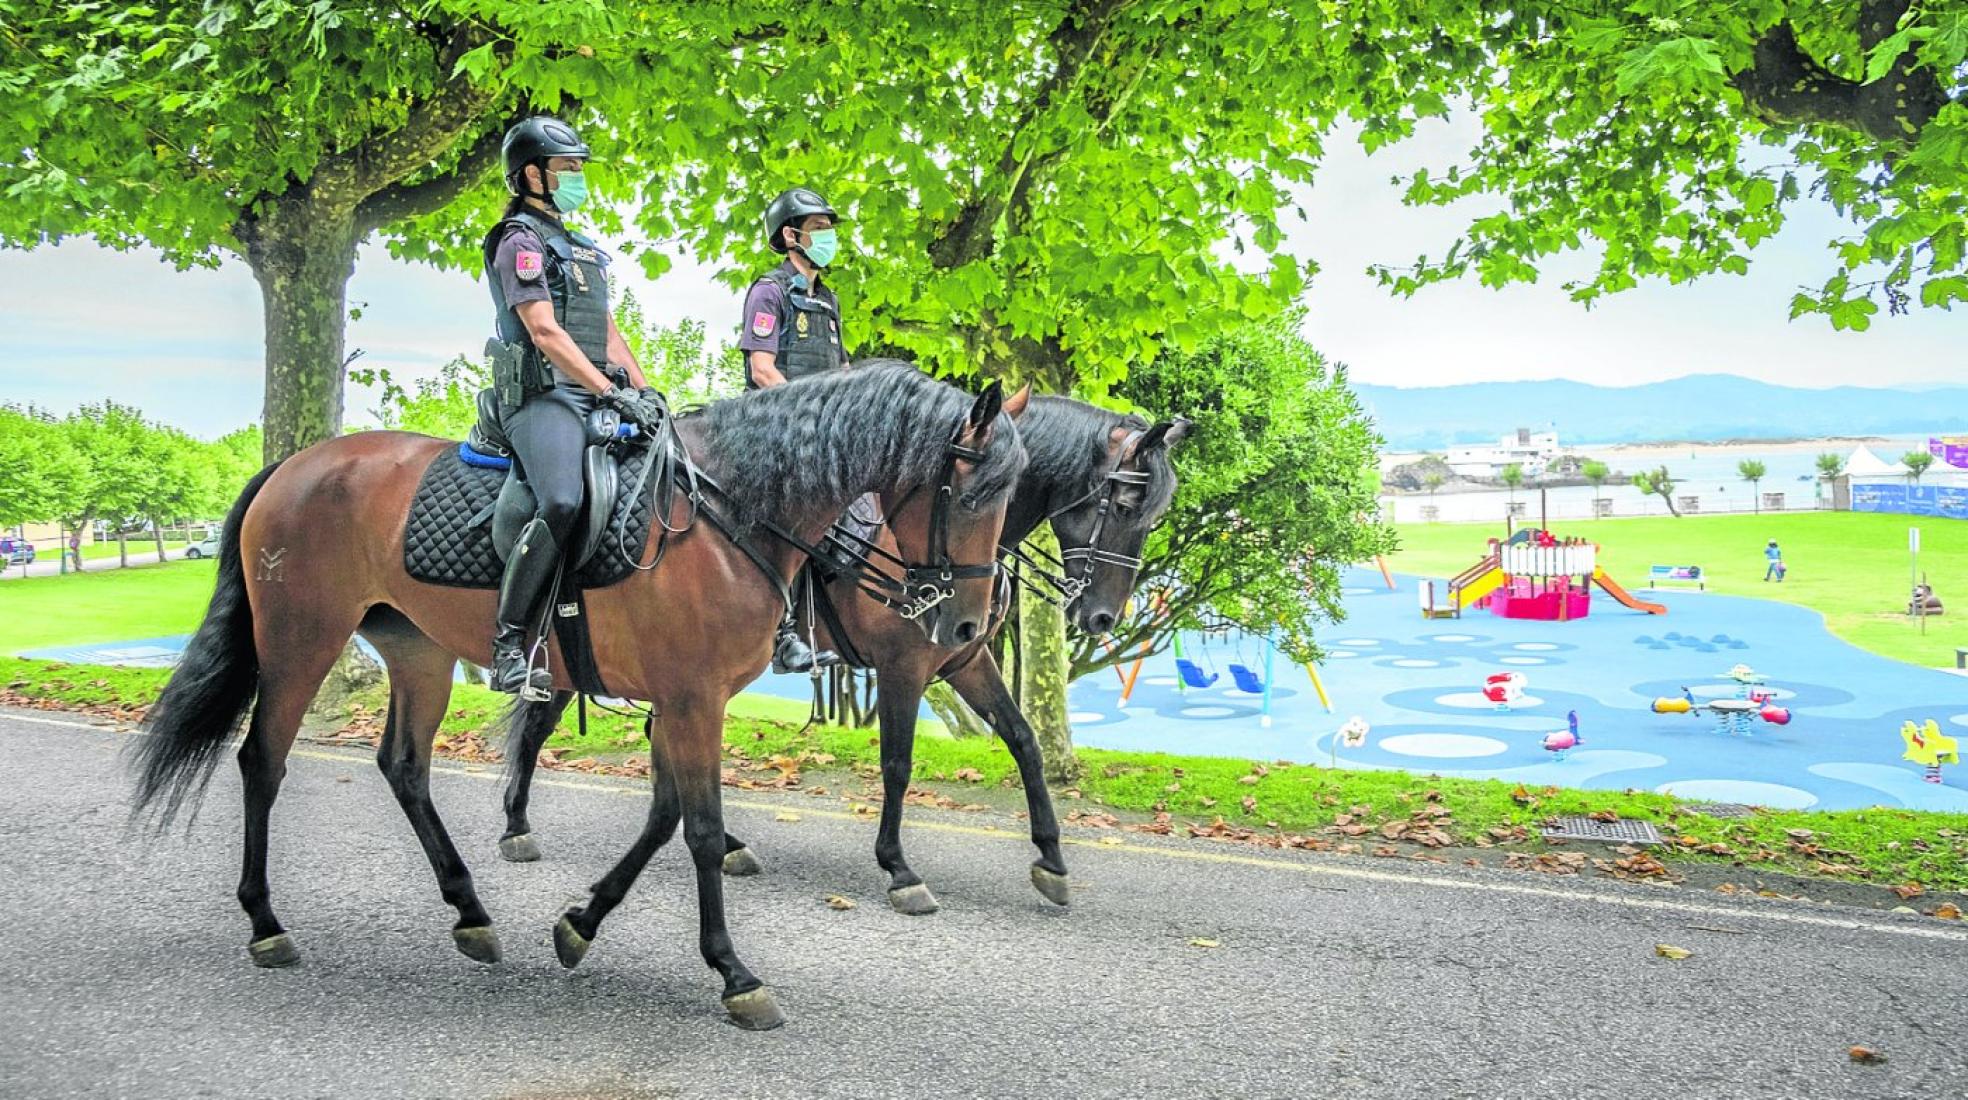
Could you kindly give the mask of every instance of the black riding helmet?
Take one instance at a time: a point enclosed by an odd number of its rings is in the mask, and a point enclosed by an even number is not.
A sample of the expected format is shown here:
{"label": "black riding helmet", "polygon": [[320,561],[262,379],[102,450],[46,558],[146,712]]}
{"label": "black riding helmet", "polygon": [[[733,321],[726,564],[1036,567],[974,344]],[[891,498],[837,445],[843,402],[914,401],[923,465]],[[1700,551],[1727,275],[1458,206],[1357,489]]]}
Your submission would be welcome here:
{"label": "black riding helmet", "polygon": [[843,221],[820,194],[810,188],[796,187],[785,190],[772,200],[765,213],[765,222],[768,234],[768,244],[776,252],[785,253],[788,249],[782,239],[782,231],[786,226],[810,215],[825,214],[837,225]]}
{"label": "black riding helmet", "polygon": [[556,156],[571,157],[586,160],[591,157],[591,150],[566,123],[548,116],[536,116],[517,123],[506,133],[502,145],[502,165],[509,192],[521,195],[523,184],[523,169],[530,164],[540,165],[543,186],[545,181],[545,166],[548,159]]}

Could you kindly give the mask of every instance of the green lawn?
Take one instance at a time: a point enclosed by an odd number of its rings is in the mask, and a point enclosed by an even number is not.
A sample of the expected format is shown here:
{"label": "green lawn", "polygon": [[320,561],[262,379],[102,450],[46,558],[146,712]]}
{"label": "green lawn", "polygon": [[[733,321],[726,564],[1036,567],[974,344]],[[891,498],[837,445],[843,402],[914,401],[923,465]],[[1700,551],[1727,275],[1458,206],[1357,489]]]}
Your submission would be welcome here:
{"label": "green lawn", "polygon": [[[82,544],[81,552],[85,561],[118,558],[118,545],[115,539],[104,542]],[[156,541],[149,536],[132,536],[128,541],[128,549],[131,554],[156,553]],[[183,549],[188,544],[182,539],[167,535],[164,540],[165,549],[169,552]],[[52,549],[43,552],[53,553]]]}
{"label": "green lawn", "polygon": [[[1523,787],[1501,782],[1434,778],[1399,772],[1333,770],[1309,765],[1259,764],[1247,760],[1084,749],[1079,753],[1086,775],[1056,802],[1062,814],[1109,809],[1140,815],[1165,813],[1168,831],[1183,832],[1190,821],[1204,834],[1272,837],[1277,844],[1386,854],[1389,839],[1546,853],[1536,828],[1546,815],[1607,812],[1657,823],[1670,842],[1655,854],[1669,863],[1739,863],[1750,868],[1886,884],[1917,882],[1929,890],[1968,889],[1968,815],[1877,809],[1828,812],[1759,812],[1744,818],[1712,818],[1689,813],[1672,797],[1649,793]],[[803,703],[741,695],[730,707],[725,728],[727,768],[769,784],[785,773],[818,772],[832,793],[859,798],[877,782],[878,740],[873,730],[825,727],[803,730]],[[168,674],[165,670],[104,668],[0,658],[0,689],[18,699],[84,707],[139,708],[154,700]],[[914,755],[914,778],[951,793],[959,802],[1015,799],[1016,768],[1000,740],[919,736]],[[576,737],[572,709],[548,747],[561,749],[562,762],[621,760],[642,754],[640,727],[625,717],[592,711],[588,736]],[[467,735],[483,732],[506,701],[481,687],[457,686],[438,744],[452,751],[483,744]],[[382,697],[366,700],[369,720],[381,712]]]}
{"label": "green lawn", "polygon": [[0,581],[0,623],[6,623],[0,651],[15,652],[51,646],[108,642],[191,633],[202,619],[213,590],[216,564],[208,560],[144,565],[77,574],[17,578]]}
{"label": "green lawn", "polygon": [[[1968,645],[1968,521],[1840,512],[1640,518],[1564,522],[1554,526],[1559,537],[1585,537],[1600,544],[1600,563],[1614,579],[1644,599],[1650,564],[1694,564],[1703,567],[1709,591],[1782,600],[1820,611],[1832,633],[1857,646],[1888,657],[1930,667],[1954,667],[1954,647]],[[1487,539],[1501,533],[1500,525],[1426,524],[1398,527],[1399,551],[1388,558],[1393,570],[1437,578],[1450,577],[1480,559]],[[1911,585],[1907,530],[1911,524],[1922,528],[1920,565],[1951,614],[1927,620],[1925,637],[1904,611]],[[1778,539],[1790,572],[1783,584],[1763,582],[1765,542]]]}

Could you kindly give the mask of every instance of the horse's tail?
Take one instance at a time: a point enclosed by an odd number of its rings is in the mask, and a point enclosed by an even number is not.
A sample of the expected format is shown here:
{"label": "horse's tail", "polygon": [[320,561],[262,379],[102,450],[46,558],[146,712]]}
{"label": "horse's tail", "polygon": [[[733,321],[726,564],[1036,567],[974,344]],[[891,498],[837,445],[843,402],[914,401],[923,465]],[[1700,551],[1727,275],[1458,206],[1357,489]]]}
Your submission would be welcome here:
{"label": "horse's tail", "polygon": [[257,692],[259,673],[252,613],[245,582],[238,536],[247,510],[280,462],[275,462],[250,479],[224,520],[216,586],[206,616],[188,644],[173,675],[142,723],[146,735],[133,739],[134,765],[138,772],[133,814],[139,814],[161,800],[157,823],[161,829],[189,802],[194,810],[220,758],[249,709]]}

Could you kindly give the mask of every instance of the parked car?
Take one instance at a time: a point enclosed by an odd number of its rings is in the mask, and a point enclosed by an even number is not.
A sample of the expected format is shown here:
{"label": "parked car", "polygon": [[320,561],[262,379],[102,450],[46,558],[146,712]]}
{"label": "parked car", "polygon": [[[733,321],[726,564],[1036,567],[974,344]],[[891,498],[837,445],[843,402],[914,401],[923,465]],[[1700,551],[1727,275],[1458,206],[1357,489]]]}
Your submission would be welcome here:
{"label": "parked car", "polygon": [[0,556],[7,565],[31,564],[36,558],[36,551],[32,544],[26,540],[9,537],[0,537]]}
{"label": "parked car", "polygon": [[220,551],[220,536],[217,532],[208,536],[200,542],[188,546],[184,553],[184,557],[188,559],[197,559],[209,557],[216,558]]}

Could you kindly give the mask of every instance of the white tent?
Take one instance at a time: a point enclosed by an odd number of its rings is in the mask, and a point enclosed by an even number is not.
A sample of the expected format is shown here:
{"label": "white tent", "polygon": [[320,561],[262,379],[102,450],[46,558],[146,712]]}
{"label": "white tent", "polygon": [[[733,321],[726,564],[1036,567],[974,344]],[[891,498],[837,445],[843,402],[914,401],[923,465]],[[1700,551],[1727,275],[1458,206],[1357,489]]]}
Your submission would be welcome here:
{"label": "white tent", "polygon": [[1862,444],[1845,461],[1843,473],[1855,478],[1865,478],[1885,476],[1904,476],[1909,472],[1903,465],[1882,459]]}

